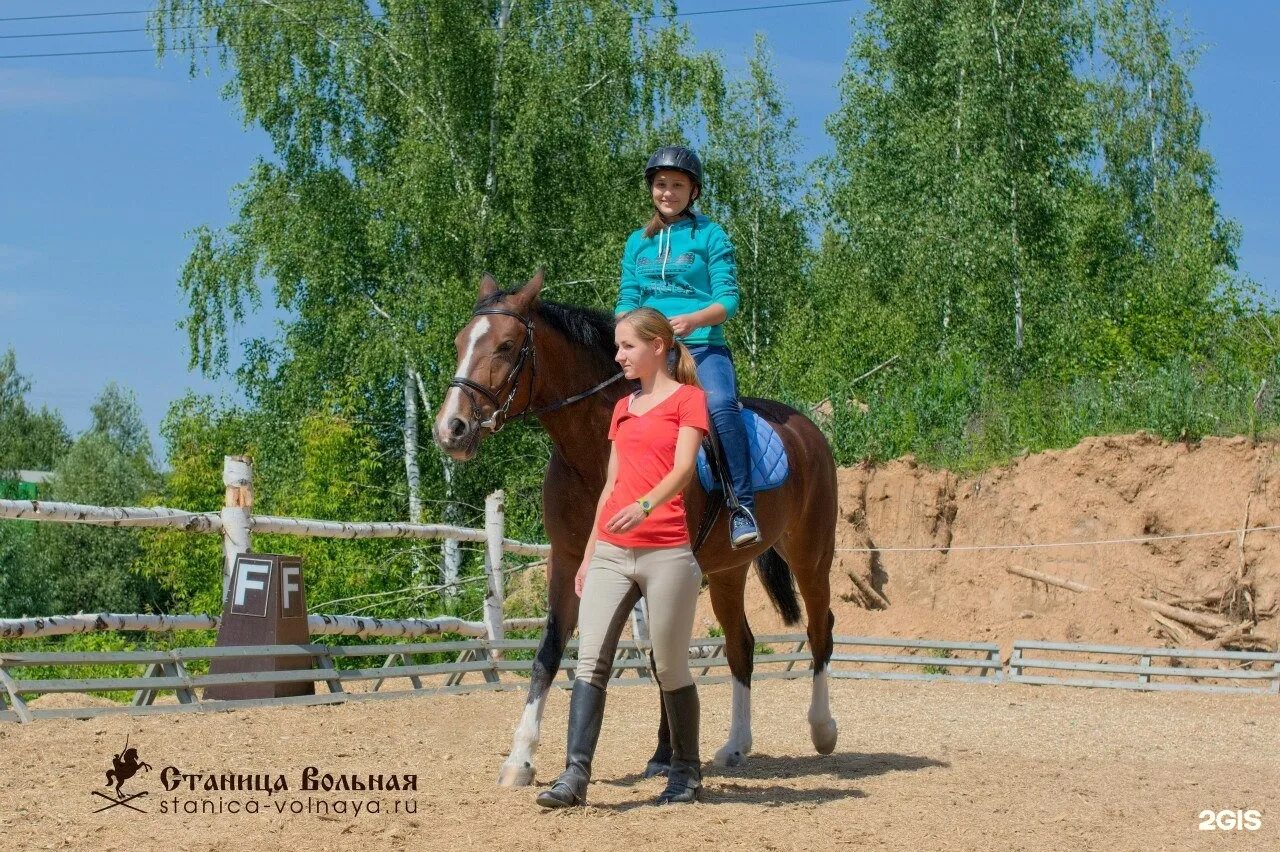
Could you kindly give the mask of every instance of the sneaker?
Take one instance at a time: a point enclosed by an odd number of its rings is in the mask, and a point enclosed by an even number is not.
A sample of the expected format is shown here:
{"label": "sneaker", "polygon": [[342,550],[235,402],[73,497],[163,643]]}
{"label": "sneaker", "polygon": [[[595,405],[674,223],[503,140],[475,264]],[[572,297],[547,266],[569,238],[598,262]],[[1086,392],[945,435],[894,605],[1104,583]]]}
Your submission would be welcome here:
{"label": "sneaker", "polygon": [[739,509],[732,514],[730,521],[730,535],[732,547],[739,548],[760,542],[761,538],[756,522],[749,512],[744,509]]}

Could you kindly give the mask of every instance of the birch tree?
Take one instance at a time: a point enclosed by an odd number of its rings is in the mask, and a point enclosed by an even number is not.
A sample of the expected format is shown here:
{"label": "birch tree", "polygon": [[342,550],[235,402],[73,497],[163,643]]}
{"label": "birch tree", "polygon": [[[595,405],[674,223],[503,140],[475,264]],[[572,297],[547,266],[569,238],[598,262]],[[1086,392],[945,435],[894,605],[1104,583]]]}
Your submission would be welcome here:
{"label": "birch tree", "polygon": [[151,20],[160,55],[190,50],[193,73],[216,61],[232,72],[224,94],[271,142],[271,154],[254,163],[238,189],[238,217],[226,228],[197,227],[180,283],[189,303],[186,320],[193,365],[212,374],[228,369],[227,332],[268,298],[288,316],[277,338],[251,341],[237,375],[273,449],[263,480],[285,488],[303,450],[297,424],[320,412],[354,425],[370,438],[380,460],[393,452],[402,460],[389,487],[399,493],[398,515],[471,523],[486,488],[506,487],[511,529],[531,536],[540,524],[537,494],[549,447],[536,429],[508,428],[483,457],[454,471],[432,445],[427,419],[454,367],[453,334],[466,321],[482,271],[514,284],[544,266],[550,299],[611,308],[616,294],[618,261],[626,234],[648,217],[642,169],[651,148],[703,123],[720,108],[724,85],[718,60],[692,50],[687,29],[649,16],[675,7],[646,0],[588,0],[568,4],[538,0],[394,1],[373,5],[355,0],[164,0]]}

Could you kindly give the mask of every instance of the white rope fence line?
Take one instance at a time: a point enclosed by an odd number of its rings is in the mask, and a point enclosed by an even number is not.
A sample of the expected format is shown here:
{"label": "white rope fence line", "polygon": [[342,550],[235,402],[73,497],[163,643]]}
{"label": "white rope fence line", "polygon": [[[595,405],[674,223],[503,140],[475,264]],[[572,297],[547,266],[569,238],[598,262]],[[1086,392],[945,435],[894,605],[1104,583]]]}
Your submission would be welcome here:
{"label": "white rope fence line", "polygon": [[[213,532],[222,529],[222,520],[218,513],[202,513],[159,507],[99,507],[62,503],[0,500],[0,518],[53,521],[125,527],[174,527],[193,532]],[[401,523],[339,522],[251,515],[250,525],[254,531],[333,538],[393,537],[398,538],[434,538],[441,535],[478,543],[483,540],[481,531],[449,526]],[[938,546],[879,546],[834,548],[838,552],[937,552],[1036,549],[1142,543],[1277,531],[1280,524],[1234,529],[1137,537],[1072,541]],[[504,539],[504,548],[521,555],[546,556],[550,545],[530,544]],[[539,563],[504,571],[520,570]],[[175,523],[184,519],[189,520],[187,524]]]}
{"label": "white rope fence line", "polygon": [[1049,542],[1014,544],[987,544],[934,546],[835,547],[836,552],[937,552],[995,550],[1008,550],[1088,546],[1133,543],[1144,543],[1161,541],[1230,535],[1244,535],[1248,533],[1273,531],[1280,530],[1280,525],[1261,526],[1215,531],[1183,533],[1141,537],[1060,542]]}

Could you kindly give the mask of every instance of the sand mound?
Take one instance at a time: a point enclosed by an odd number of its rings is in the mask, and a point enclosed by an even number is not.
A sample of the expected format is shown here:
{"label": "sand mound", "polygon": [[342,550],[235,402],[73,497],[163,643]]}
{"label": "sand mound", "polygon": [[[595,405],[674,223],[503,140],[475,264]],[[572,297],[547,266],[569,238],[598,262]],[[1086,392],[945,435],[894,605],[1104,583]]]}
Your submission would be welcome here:
{"label": "sand mound", "polygon": [[[840,512],[832,586],[837,633],[999,642],[1007,649],[1015,638],[1097,643],[1195,646],[1209,644],[1213,637],[1189,628],[1165,627],[1132,601],[1137,596],[1206,611],[1234,624],[1258,617],[1253,632],[1274,639],[1278,634],[1276,611],[1280,602],[1280,540],[1274,532],[1211,536],[1150,542],[1002,550],[963,550],[965,545],[1075,542],[1217,531],[1280,524],[1280,464],[1274,464],[1278,445],[1235,438],[1207,438],[1198,444],[1169,443],[1143,434],[1088,438],[1072,449],[1038,453],[968,478],[925,467],[909,456],[880,466],[864,465],[839,470]],[[757,635],[785,629],[753,574],[747,592],[748,618]],[[1079,593],[1009,574],[1009,567],[1030,569],[1085,584],[1095,591]],[[869,547],[935,547],[933,552],[858,552]],[[709,628],[715,621],[704,591],[698,625]],[[873,588],[889,605],[880,606],[855,581]],[[1230,594],[1243,581],[1250,595]]]}

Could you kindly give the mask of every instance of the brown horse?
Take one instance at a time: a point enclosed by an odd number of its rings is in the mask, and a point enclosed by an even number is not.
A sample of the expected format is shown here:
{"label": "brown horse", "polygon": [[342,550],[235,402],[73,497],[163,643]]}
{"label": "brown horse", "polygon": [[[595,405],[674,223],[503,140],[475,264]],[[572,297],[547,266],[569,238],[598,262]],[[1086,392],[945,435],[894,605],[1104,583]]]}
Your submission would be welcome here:
{"label": "brown horse", "polygon": [[[540,301],[541,272],[523,286],[504,292],[489,275],[484,277],[472,319],[455,337],[459,365],[435,422],[435,440],[457,461],[473,458],[482,439],[517,417],[536,415],[554,442],[543,487],[544,522],[550,542],[548,618],[532,672],[527,703],[499,777],[500,785],[531,784],[546,692],[560,666],[562,652],[577,623],[579,600],[574,591],[574,577],[583,557],[597,501],[604,484],[609,450],[607,432],[615,402],[630,390],[615,362],[614,317],[603,312]],[[790,476],[782,486],[758,494],[756,514],[763,541],[738,551],[728,545],[727,512],[722,512],[697,555],[709,585],[712,607],[724,631],[726,653],[733,680],[732,722],[727,742],[715,755],[716,765],[740,765],[751,749],[750,696],[754,640],[743,609],[748,568],[755,561],[766,589],[788,625],[800,620],[795,583],[805,604],[814,675],[808,717],[814,749],[824,755],[834,751],[838,730],[829,708],[827,665],[833,648],[829,574],[833,556],[837,510],[835,464],[825,437],[811,421],[790,407],[766,399],[745,399],[745,404],[775,428],[789,455]],[[695,477],[684,494],[691,535],[697,531],[709,498]],[[659,743],[646,774],[664,772],[671,754],[665,714],[659,728]]]}

